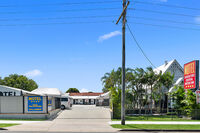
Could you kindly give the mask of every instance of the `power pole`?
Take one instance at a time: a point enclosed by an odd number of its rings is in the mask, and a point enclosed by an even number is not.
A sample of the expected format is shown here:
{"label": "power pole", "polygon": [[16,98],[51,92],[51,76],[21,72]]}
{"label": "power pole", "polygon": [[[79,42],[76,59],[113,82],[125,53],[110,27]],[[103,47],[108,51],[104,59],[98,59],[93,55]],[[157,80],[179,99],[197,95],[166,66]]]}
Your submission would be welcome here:
{"label": "power pole", "polygon": [[122,16],[123,17],[122,20],[122,86],[121,101],[121,125],[125,125],[125,76],[126,78],[125,71],[125,36],[126,20],[126,10],[130,2],[128,1],[127,5],[126,2],[126,0],[123,0],[123,10],[119,18],[116,23],[117,25],[120,20]]}

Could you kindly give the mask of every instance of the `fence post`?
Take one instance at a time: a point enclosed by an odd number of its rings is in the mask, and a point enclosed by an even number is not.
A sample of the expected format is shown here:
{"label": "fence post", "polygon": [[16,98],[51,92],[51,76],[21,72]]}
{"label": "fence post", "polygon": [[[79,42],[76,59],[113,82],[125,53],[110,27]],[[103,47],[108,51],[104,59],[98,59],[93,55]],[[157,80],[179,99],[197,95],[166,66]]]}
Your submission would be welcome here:
{"label": "fence post", "polygon": [[23,100],[22,99],[23,105],[23,115],[25,112],[25,98],[26,97],[22,96]]}
{"label": "fence post", "polygon": [[48,115],[48,96],[46,96],[46,112]]}

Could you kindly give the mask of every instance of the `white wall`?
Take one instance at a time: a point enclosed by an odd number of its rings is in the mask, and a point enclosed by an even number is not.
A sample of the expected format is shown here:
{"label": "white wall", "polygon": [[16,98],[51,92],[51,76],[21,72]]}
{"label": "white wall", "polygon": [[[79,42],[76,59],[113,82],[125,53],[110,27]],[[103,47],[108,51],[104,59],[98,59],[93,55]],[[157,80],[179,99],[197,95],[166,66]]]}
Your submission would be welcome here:
{"label": "white wall", "polygon": [[23,113],[23,96],[1,96],[0,99],[0,113]]}
{"label": "white wall", "polygon": [[21,90],[19,89],[13,89],[10,87],[4,86],[0,86],[0,96],[21,96]]}

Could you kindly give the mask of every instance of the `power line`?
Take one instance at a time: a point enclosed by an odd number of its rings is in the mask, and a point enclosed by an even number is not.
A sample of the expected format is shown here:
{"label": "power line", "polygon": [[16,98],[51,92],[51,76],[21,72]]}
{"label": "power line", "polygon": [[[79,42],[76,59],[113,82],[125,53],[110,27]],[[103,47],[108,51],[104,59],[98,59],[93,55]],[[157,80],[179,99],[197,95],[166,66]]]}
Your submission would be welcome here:
{"label": "power line", "polygon": [[17,14],[32,13],[40,13],[55,12],[72,12],[87,11],[94,11],[109,10],[117,10],[120,8],[94,8],[92,9],[77,9],[63,10],[57,10],[43,11],[25,11],[11,12],[13,11],[9,12],[0,12],[0,14]]}
{"label": "power line", "polygon": [[0,21],[16,21],[31,20],[56,20],[71,19],[77,19],[81,18],[82,19],[87,18],[91,19],[102,18],[108,18],[118,16],[116,15],[109,15],[105,16],[83,16],[69,17],[51,17],[41,18],[43,17],[39,18],[14,18],[10,19],[4,18],[6,19],[0,19]]}
{"label": "power line", "polygon": [[197,16],[186,14],[181,14],[177,13],[169,12],[158,11],[145,9],[133,8],[128,8],[131,10],[139,11],[146,12],[150,13],[148,12],[162,14],[173,15],[178,16],[191,17],[197,17]]}
{"label": "power line", "polygon": [[140,25],[144,25],[149,26],[158,27],[169,28],[174,29],[187,30],[200,31],[200,29],[194,28],[187,28],[174,26],[164,25],[151,24],[147,23],[135,22],[130,22],[128,23],[132,23]]}
{"label": "power line", "polygon": [[25,24],[10,24],[0,25],[0,27],[8,27],[23,26],[40,26],[55,25],[66,25],[70,24],[68,25],[75,24],[86,24],[101,23],[112,23],[115,21],[84,21],[86,22],[82,21],[80,22],[62,22],[48,23],[33,23],[27,24],[29,23]]}
{"label": "power line", "polygon": [[177,8],[187,9],[194,10],[200,10],[200,8],[196,8],[183,6],[176,5],[164,4],[152,2],[149,2],[137,1],[134,0],[133,2],[141,4],[152,5],[163,6],[164,7]]}
{"label": "power line", "polygon": [[152,67],[157,68],[155,66],[145,53],[144,51],[138,42],[136,38],[130,28],[128,24],[129,23],[126,24],[130,33],[133,38],[133,39],[138,47],[142,53],[143,55],[152,66]]}
{"label": "power line", "polygon": [[97,4],[106,4],[120,2],[119,0],[115,0],[111,1],[102,1],[96,2],[92,1],[84,2],[73,2],[75,3],[69,2],[57,3],[43,4],[33,4],[19,5],[0,5],[0,8],[16,7],[20,7],[23,6],[27,7],[32,6],[55,6],[60,5],[65,6],[78,5],[82,5]]}
{"label": "power line", "polygon": [[194,25],[199,26],[200,24],[194,23],[189,22],[177,21],[166,19],[159,19],[153,18],[141,17],[137,17],[129,16],[129,18],[131,18],[143,20],[147,20],[154,21],[159,22],[157,21],[162,22],[167,22],[172,23],[183,24]]}

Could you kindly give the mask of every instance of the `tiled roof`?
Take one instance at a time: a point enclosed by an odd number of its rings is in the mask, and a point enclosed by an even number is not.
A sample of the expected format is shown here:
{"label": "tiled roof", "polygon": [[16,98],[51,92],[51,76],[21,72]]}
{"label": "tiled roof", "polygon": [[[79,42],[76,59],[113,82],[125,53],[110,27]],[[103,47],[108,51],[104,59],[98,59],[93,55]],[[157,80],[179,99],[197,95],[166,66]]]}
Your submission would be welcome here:
{"label": "tiled roof", "polygon": [[92,93],[88,93],[84,92],[85,93],[70,93],[70,96],[98,96],[102,94],[104,93],[95,93],[97,92]]}

